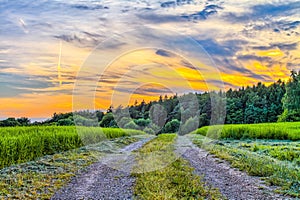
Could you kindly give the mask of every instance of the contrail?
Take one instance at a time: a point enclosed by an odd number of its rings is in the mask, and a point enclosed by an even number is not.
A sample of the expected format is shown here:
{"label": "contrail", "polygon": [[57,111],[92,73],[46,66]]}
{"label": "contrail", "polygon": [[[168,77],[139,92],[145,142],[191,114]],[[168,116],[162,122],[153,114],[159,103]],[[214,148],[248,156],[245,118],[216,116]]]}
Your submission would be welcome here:
{"label": "contrail", "polygon": [[62,47],[62,41],[60,41],[60,49],[58,63],[57,69],[58,71],[58,75],[59,85],[61,86],[62,85],[61,72],[61,61]]}

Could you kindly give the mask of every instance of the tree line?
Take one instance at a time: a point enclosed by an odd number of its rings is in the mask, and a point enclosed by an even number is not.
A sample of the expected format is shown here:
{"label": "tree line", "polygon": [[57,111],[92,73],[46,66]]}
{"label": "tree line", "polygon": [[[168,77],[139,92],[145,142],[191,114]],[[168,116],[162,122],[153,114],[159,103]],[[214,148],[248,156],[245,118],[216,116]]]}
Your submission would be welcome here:
{"label": "tree line", "polygon": [[187,94],[180,96],[175,95],[168,97],[167,95],[159,97],[157,101],[145,102],[135,102],[134,105],[124,107],[120,106],[116,108],[110,106],[106,112],[98,111],[83,111],[64,113],[54,113],[51,118],[42,122],[37,122],[31,123],[28,118],[10,118],[0,121],[0,126],[18,126],[41,125],[50,125],[69,126],[73,125],[86,126],[115,127],[134,129],[139,129],[149,133],[187,132],[196,128],[213,124],[223,123],[228,124],[247,124],[273,122],[296,121],[300,121],[300,72],[291,71],[291,78],[286,82],[279,80],[268,86],[260,82],[255,85],[222,91],[217,92],[215,91],[193,94]]}

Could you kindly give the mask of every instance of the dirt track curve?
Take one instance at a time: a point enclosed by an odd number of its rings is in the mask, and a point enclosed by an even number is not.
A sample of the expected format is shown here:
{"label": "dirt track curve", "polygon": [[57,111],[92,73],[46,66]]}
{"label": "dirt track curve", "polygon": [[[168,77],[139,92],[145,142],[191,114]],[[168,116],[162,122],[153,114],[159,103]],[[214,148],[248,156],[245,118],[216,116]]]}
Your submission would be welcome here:
{"label": "dirt track curve", "polygon": [[221,160],[215,157],[204,150],[199,148],[191,142],[189,138],[185,136],[179,136],[176,143],[176,153],[180,156],[189,161],[192,167],[195,168],[195,173],[203,177],[203,180],[209,185],[219,189],[222,194],[227,198],[231,200],[263,200],[286,199],[291,199],[290,197],[286,197],[279,194],[274,193],[271,188],[263,184],[263,182],[257,177],[250,176],[247,174],[231,167],[229,163]]}

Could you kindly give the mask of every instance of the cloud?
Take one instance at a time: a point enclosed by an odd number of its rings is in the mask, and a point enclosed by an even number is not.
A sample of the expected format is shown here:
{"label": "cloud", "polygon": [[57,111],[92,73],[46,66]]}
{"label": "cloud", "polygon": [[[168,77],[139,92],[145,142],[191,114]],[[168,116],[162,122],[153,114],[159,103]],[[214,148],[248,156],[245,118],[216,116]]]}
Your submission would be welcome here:
{"label": "cloud", "polygon": [[171,89],[163,87],[163,86],[157,84],[153,84],[143,85],[142,87],[135,89],[136,85],[132,84],[131,84],[126,87],[118,87],[114,88],[114,90],[122,93],[131,94],[135,94],[145,96],[157,96],[161,94],[167,94],[172,93]]}
{"label": "cloud", "polygon": [[48,76],[39,76],[21,75],[5,73],[0,73],[0,83],[1,87],[0,88],[1,94],[1,98],[7,97],[18,96],[22,94],[31,93],[56,86],[53,82],[50,81]]}
{"label": "cloud", "polygon": [[251,28],[254,31],[262,31],[267,30],[272,31],[276,33],[283,33],[290,36],[290,35],[295,34],[293,35],[298,35],[299,33],[297,30],[300,24],[300,21],[278,20],[280,19],[264,19],[263,23],[262,21],[253,22],[251,26],[247,27],[251,32]]}
{"label": "cloud", "polygon": [[148,14],[137,14],[136,16],[140,19],[156,24],[169,23],[177,23],[186,21],[181,17],[177,15],[165,14],[150,14],[146,13]]}
{"label": "cloud", "polygon": [[283,2],[275,3],[271,3],[269,2],[261,4],[257,4],[250,7],[244,6],[246,7],[245,11],[241,13],[229,12],[223,16],[226,19],[230,22],[237,22],[242,23],[250,21],[255,21],[263,19],[265,19],[268,17],[273,17],[271,18],[283,16],[285,17],[295,13],[299,12],[300,6],[300,2],[298,1],[291,1],[289,2],[281,3]]}
{"label": "cloud", "polygon": [[212,39],[206,39],[204,40],[197,40],[197,42],[209,53],[207,54],[222,56],[231,56],[235,55],[236,52],[242,49],[240,45],[245,44],[245,42],[240,40],[232,40],[225,42],[222,44],[218,43],[216,40]]}
{"label": "cloud", "polygon": [[54,37],[62,40],[69,43],[72,43],[78,46],[87,47],[94,47],[99,43],[102,38],[101,35],[97,34],[90,33],[85,31],[82,31],[84,32],[70,34],[66,34],[58,35],[54,36]]}
{"label": "cloud", "polygon": [[147,96],[145,95],[157,95],[162,94],[160,95],[172,93],[172,91],[170,89],[162,87],[157,87],[157,84],[156,86],[154,85],[150,85],[152,86],[141,87],[143,88],[139,88],[133,92],[136,94],[143,95]]}
{"label": "cloud", "polygon": [[281,29],[285,31],[289,31],[290,30],[295,29],[300,25],[300,21],[294,21],[292,22],[287,22],[283,24],[282,25]]}
{"label": "cloud", "polygon": [[295,2],[277,3],[278,4],[274,3],[273,4],[269,3],[257,5],[255,5],[250,9],[252,10],[251,15],[252,17],[261,18],[259,17],[274,16],[284,16],[292,14],[295,10],[299,10],[300,8],[300,2],[298,1],[293,1]]}
{"label": "cloud", "polygon": [[174,54],[171,53],[162,49],[160,49],[156,51],[156,55],[159,55],[165,57],[174,57]]}
{"label": "cloud", "polygon": [[257,46],[251,47],[255,50],[267,50],[279,48],[281,50],[288,50],[286,51],[296,50],[298,48],[299,44],[298,42],[293,42],[295,43],[273,43],[268,46]]}
{"label": "cloud", "polygon": [[90,5],[80,4],[76,4],[71,6],[73,8],[75,8],[81,10],[94,10],[105,9],[109,9],[109,7],[101,5]]}
{"label": "cloud", "polygon": [[188,4],[190,4],[194,2],[193,0],[178,0],[174,1],[169,1],[161,3],[160,6],[163,8],[168,8],[172,7],[181,6]]}
{"label": "cloud", "polygon": [[185,60],[181,60],[180,64],[183,65],[183,66],[193,70],[197,70],[197,68],[190,63]]}
{"label": "cloud", "polygon": [[162,3],[161,6],[163,8],[170,8],[170,7],[174,8],[174,12],[168,12],[172,14],[166,14],[166,12],[155,12],[157,13],[149,12],[145,12],[147,13],[140,12],[143,14],[137,14],[138,18],[148,21],[152,21],[150,22],[158,24],[167,23],[177,23],[191,21],[199,21],[208,19],[208,17],[214,15],[218,13],[218,11],[223,9],[223,7],[213,4],[209,4],[212,2],[207,2],[203,9],[200,11],[191,13],[190,11],[186,10],[188,12],[182,12],[184,11],[176,8],[180,6],[193,4],[194,5],[199,4],[198,6],[200,7],[200,4],[197,2],[186,0],[187,1],[180,0],[182,1],[179,0],[175,1],[170,1]]}
{"label": "cloud", "polygon": [[207,5],[202,11],[188,15],[183,15],[181,16],[185,19],[187,19],[191,21],[204,20],[208,19],[209,16],[214,15],[218,13],[218,10],[222,10],[223,8],[221,6],[215,5]]}
{"label": "cloud", "polygon": [[263,56],[258,56],[249,54],[247,55],[239,55],[238,54],[237,59],[241,61],[245,61],[254,60],[262,62],[271,62],[273,59],[269,57]]}

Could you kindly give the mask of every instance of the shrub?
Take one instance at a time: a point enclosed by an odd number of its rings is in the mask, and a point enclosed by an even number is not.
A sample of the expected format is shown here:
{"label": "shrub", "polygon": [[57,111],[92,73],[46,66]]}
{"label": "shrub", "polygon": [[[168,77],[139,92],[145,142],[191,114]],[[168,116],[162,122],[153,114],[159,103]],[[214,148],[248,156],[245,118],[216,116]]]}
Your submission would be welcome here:
{"label": "shrub", "polygon": [[178,132],[178,130],[180,126],[180,122],[176,119],[173,120],[167,123],[164,127],[162,131],[164,133],[174,133]]}
{"label": "shrub", "polygon": [[196,117],[192,117],[188,119],[180,128],[179,134],[182,135],[184,135],[196,130],[198,128],[199,122],[198,118]]}
{"label": "shrub", "polygon": [[133,129],[137,130],[139,127],[133,122],[135,121],[131,121],[125,125],[124,128],[127,129]]}
{"label": "shrub", "polygon": [[60,119],[57,123],[58,126],[69,126],[74,125],[74,122],[70,119]]}

